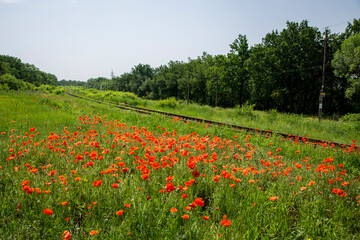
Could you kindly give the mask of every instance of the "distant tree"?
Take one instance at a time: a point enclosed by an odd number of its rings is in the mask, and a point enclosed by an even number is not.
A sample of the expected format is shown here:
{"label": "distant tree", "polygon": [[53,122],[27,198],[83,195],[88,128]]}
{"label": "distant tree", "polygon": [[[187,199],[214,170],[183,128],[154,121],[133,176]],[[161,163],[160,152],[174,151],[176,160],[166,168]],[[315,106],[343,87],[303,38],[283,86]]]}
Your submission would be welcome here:
{"label": "distant tree", "polygon": [[100,77],[96,78],[92,78],[88,80],[87,79],[87,84],[89,88],[94,88],[100,90],[106,90],[110,89],[110,88],[112,84],[111,80],[103,77]]}
{"label": "distant tree", "polygon": [[321,42],[321,34],[317,28],[308,26],[308,22],[304,21],[299,24],[295,22],[287,22],[287,28],[282,30],[281,32],[275,31],[266,35],[262,44],[256,45],[250,50],[250,56],[249,60],[246,64],[249,71],[252,92],[251,97],[251,102],[256,104],[258,108],[267,110],[273,108],[283,111],[298,113],[312,113],[316,112],[319,93],[321,85],[321,70],[323,55],[323,45]]}
{"label": "distant tree", "polygon": [[39,87],[42,84],[57,85],[57,79],[55,75],[48,73],[43,72],[33,65],[28,63],[22,63],[20,59],[13,57],[4,55],[0,55],[0,74],[9,73],[17,79],[34,84]]}
{"label": "distant tree", "polygon": [[345,37],[345,38],[349,38],[349,37],[358,33],[360,33],[360,18],[358,19],[356,19],[354,18],[352,23],[349,22],[347,27],[346,28],[344,33]]}
{"label": "distant tree", "polygon": [[114,77],[112,80],[112,90],[119,91],[125,91],[123,92],[129,91],[129,82],[131,81],[132,75],[131,73],[124,73],[118,77]]}
{"label": "distant tree", "polygon": [[86,86],[86,82],[84,81],[71,80],[67,80],[63,79],[64,80],[61,80],[57,82],[58,84],[58,86]]}
{"label": "distant tree", "polygon": [[[149,84],[149,80],[154,76],[153,72],[154,70],[147,64],[139,64],[132,68],[131,74],[131,78],[129,82],[129,90],[134,93],[138,95],[139,97],[143,97],[147,95],[148,92],[149,94],[150,89]],[[144,85],[144,86],[141,85],[145,84]]]}
{"label": "distant tree", "polygon": [[225,80],[232,91],[231,90],[232,100],[235,105],[240,105],[244,103],[249,100],[250,96],[250,92],[248,79],[248,72],[245,66],[245,62],[249,57],[249,53],[250,53],[246,35],[239,34],[237,39],[230,45],[230,51],[227,55],[228,59],[228,63],[225,69],[226,73]]}

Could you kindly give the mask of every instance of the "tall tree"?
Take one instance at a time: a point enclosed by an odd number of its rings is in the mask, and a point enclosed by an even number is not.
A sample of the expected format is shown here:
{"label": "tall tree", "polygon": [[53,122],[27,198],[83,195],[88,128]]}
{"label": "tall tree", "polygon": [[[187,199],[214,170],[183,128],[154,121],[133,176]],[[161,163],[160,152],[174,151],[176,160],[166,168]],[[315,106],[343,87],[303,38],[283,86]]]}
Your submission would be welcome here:
{"label": "tall tree", "polygon": [[248,72],[245,66],[245,62],[249,57],[249,48],[246,35],[239,34],[237,39],[230,45],[230,51],[227,56],[228,60],[227,68],[225,70],[227,75],[225,78],[227,84],[232,90],[231,94],[234,104],[242,104],[249,100],[250,94],[248,78]]}
{"label": "tall tree", "polygon": [[359,112],[360,108],[360,104],[357,103],[360,102],[360,33],[351,36],[347,39],[341,44],[341,49],[336,52],[334,58],[332,62],[332,66],[334,67],[336,76],[345,78],[349,80],[350,85],[346,91],[346,97],[354,101],[354,106]]}

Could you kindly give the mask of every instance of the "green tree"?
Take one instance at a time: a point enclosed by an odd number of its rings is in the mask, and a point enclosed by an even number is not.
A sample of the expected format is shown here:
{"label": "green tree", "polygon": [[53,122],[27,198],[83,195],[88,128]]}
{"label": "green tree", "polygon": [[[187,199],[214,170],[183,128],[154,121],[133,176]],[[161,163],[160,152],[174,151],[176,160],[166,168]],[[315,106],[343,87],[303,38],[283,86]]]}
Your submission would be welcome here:
{"label": "green tree", "polygon": [[246,102],[250,97],[250,92],[248,79],[248,72],[245,66],[245,62],[249,57],[249,48],[246,35],[239,34],[237,39],[230,45],[230,51],[227,56],[228,57],[228,61],[225,69],[226,75],[223,79],[226,81],[227,85],[231,90],[232,100],[233,104],[237,104],[240,105]]}
{"label": "green tree", "polygon": [[[351,36],[347,39],[341,44],[341,49],[336,52],[333,60],[332,65],[334,68],[335,75],[339,77],[343,77],[349,80],[349,86],[346,90],[346,97],[353,100],[360,100],[360,33]],[[360,110],[359,104],[356,104],[356,108]]]}
{"label": "green tree", "polygon": [[300,113],[312,113],[316,112],[319,92],[321,85],[321,70],[323,54],[323,46],[321,42],[321,34],[317,28],[308,26],[308,21],[302,21],[300,24],[295,22],[287,22],[287,28],[282,30],[281,32],[275,31],[266,35],[262,43],[251,48],[249,60],[246,64],[249,71],[252,92],[251,99],[251,103],[255,103],[258,108],[265,110],[275,108],[281,111]]}
{"label": "green tree", "polygon": [[[152,68],[147,64],[139,64],[132,68],[131,74],[132,74],[131,78],[129,82],[129,90],[134,93],[138,95],[139,97],[143,97],[148,95],[150,91],[149,80],[153,77],[154,73]],[[144,85],[144,86],[141,85],[145,84]]]}

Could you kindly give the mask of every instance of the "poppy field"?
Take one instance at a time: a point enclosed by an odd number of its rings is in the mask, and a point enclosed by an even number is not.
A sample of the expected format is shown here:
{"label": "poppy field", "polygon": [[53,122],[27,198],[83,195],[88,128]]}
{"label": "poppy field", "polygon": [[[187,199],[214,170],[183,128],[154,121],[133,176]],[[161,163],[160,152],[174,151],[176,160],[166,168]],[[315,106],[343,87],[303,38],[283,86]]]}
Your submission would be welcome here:
{"label": "poppy field", "polygon": [[336,148],[325,142],[319,145],[310,144],[304,139],[285,139],[278,137],[245,132],[155,115],[146,115],[112,108],[67,96],[49,97],[26,93],[18,94],[9,93],[0,95],[0,141],[0,238],[5,239],[358,239],[360,235],[360,152],[353,141],[352,147]]}

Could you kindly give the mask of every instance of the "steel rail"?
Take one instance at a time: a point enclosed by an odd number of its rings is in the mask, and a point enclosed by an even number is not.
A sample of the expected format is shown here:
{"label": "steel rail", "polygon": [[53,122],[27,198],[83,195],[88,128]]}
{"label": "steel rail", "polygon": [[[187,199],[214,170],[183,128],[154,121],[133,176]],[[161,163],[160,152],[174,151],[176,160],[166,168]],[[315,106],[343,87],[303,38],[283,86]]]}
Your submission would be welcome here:
{"label": "steel rail", "polygon": [[298,141],[300,140],[304,143],[310,143],[319,145],[323,146],[327,146],[345,148],[358,148],[360,151],[360,147],[356,147],[353,143],[352,145],[329,141],[312,138],[305,137],[289,134],[278,132],[274,132],[270,130],[264,130],[248,127],[232,124],[214,121],[195,117],[181,115],[162,111],[149,109],[145,108],[137,107],[122,103],[117,103],[110,101],[106,101],[106,102],[95,99],[86,98],[66,91],[68,95],[86,100],[92,101],[103,104],[107,104],[109,103],[115,105],[115,107],[125,110],[135,111],[142,114],[146,114],[151,115],[151,113],[155,113],[171,117],[177,117],[181,119],[186,120],[210,124],[227,127],[236,130],[242,130],[259,133],[266,135],[270,135],[274,134],[279,135],[290,140],[294,140]]}

